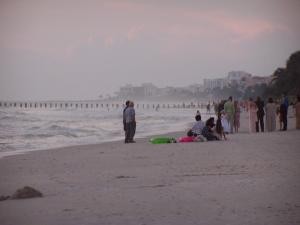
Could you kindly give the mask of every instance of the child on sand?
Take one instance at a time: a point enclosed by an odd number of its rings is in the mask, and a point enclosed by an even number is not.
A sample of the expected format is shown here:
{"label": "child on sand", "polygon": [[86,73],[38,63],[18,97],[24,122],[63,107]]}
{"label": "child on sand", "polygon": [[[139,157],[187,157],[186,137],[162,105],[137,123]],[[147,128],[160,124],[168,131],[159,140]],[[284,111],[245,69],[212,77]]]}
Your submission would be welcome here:
{"label": "child on sand", "polygon": [[222,125],[221,118],[221,113],[218,113],[218,118],[216,122],[216,132],[220,137],[220,139],[224,138],[224,140],[227,140],[227,138],[226,138],[224,130]]}

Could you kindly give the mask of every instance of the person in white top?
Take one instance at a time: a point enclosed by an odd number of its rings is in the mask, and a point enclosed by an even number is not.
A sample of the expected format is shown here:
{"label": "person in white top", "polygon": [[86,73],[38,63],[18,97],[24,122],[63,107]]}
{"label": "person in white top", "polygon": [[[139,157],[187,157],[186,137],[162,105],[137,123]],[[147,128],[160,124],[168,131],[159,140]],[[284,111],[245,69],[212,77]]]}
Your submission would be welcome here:
{"label": "person in white top", "polygon": [[203,127],[204,129],[205,124],[201,119],[201,115],[197,113],[195,117],[196,121],[196,123],[195,123],[190,131],[193,134],[190,136],[194,136],[201,135],[202,131]]}

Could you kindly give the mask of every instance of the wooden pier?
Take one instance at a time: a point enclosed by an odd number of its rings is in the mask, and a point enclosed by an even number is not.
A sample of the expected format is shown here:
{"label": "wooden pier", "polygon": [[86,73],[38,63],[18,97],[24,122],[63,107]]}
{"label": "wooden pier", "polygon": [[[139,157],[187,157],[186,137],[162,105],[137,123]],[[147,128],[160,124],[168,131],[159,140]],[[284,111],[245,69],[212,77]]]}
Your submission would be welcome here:
{"label": "wooden pier", "polygon": [[[42,102],[32,101],[24,102],[18,101],[12,102],[14,101],[0,101],[0,108],[8,108],[31,109],[35,109],[39,108],[40,109],[100,109],[102,108],[117,109],[121,107],[123,108],[125,107],[124,103],[116,102],[112,102],[108,103],[108,102],[82,101],[46,101]],[[197,108],[201,109],[205,108],[208,104],[200,103],[192,103],[194,102],[186,103],[187,102],[179,103],[143,103],[139,102],[135,104],[135,108],[150,109],[157,110],[161,108],[166,109],[172,109],[193,108]]]}

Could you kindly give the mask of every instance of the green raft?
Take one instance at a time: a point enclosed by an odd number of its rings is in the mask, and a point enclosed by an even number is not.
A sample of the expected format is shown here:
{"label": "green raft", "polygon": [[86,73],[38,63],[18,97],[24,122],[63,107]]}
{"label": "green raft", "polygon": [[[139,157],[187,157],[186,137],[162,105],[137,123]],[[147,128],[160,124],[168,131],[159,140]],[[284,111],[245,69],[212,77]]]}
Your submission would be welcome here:
{"label": "green raft", "polygon": [[151,138],[150,141],[150,143],[155,144],[163,144],[172,143],[176,143],[176,139],[172,137],[154,137],[156,138]]}

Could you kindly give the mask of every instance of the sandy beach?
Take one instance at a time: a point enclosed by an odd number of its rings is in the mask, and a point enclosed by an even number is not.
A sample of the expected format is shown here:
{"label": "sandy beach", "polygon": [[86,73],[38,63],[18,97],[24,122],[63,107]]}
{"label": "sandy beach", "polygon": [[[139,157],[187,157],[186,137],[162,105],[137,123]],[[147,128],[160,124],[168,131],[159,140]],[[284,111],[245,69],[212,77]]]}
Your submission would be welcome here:
{"label": "sandy beach", "polygon": [[[0,202],[0,225],[22,225],[26,224],[37,225],[87,225],[91,224],[134,225],[164,225],[168,224],[177,225],[203,224],[212,225],[241,225],[280,224],[287,225],[300,224],[300,131],[294,129],[294,120],[289,118],[289,128],[288,132],[259,133],[249,134],[246,130],[245,120],[240,133],[229,135],[227,141],[196,143],[180,143],[160,145],[151,145],[148,138],[140,139],[134,144],[125,144],[121,141],[94,145],[79,146],[32,152],[27,154],[11,156],[0,159],[0,195],[11,195],[17,189],[27,185],[35,188],[43,193],[45,197],[20,200],[8,200]],[[177,137],[184,135],[183,131],[169,135]]]}

